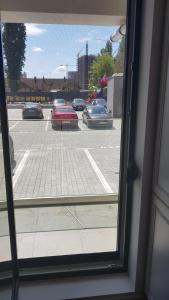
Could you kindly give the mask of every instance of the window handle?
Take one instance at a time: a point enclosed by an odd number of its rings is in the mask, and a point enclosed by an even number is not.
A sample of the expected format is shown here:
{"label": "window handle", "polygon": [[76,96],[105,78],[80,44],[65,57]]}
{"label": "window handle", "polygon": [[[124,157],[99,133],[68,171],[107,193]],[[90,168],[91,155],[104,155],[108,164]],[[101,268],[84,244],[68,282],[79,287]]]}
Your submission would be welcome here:
{"label": "window handle", "polygon": [[127,179],[127,184],[129,184],[133,183],[133,181],[137,179],[139,177],[140,173],[138,168],[135,162],[136,161],[131,161],[133,162],[130,162],[127,168],[127,177],[126,175]]}

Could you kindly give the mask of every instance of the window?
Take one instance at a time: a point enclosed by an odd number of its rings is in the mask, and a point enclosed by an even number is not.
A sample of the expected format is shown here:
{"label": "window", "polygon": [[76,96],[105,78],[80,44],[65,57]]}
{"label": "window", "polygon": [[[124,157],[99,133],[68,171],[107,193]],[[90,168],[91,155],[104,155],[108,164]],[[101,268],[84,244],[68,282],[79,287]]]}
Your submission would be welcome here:
{"label": "window", "polygon": [[[125,268],[124,252],[126,248],[127,214],[129,207],[127,201],[127,190],[130,179],[127,172],[130,139],[130,125],[131,119],[126,116],[131,103],[127,94],[127,83],[123,93],[124,76],[129,76],[127,66],[124,73],[125,39],[124,35],[118,42],[111,44],[109,37],[113,31],[118,29],[116,23],[110,26],[41,24],[4,23],[2,32],[3,42],[4,71],[9,134],[14,148],[10,147],[13,195],[15,210],[16,236],[16,248],[21,272],[28,266],[56,265],[62,267],[66,264],[76,265],[74,271],[87,269],[93,272],[110,272]],[[10,64],[10,57],[15,54],[18,46],[18,32],[21,37],[20,42],[24,50],[18,59],[22,59],[22,71],[18,76]],[[7,48],[12,41],[14,48]],[[79,98],[85,101],[72,101]],[[39,103],[38,107],[34,104],[29,102]],[[128,65],[131,58],[128,55]],[[33,34],[35,30],[39,35]],[[81,263],[81,268],[76,267]]]}
{"label": "window", "polygon": [[[1,247],[0,248],[0,262],[10,261],[11,259],[10,244],[9,231],[8,218],[7,209],[6,190],[4,165],[3,150],[2,141],[1,122],[1,118],[0,120],[0,208],[1,206],[0,213],[0,243]],[[12,148],[11,136],[10,139],[10,144]]]}

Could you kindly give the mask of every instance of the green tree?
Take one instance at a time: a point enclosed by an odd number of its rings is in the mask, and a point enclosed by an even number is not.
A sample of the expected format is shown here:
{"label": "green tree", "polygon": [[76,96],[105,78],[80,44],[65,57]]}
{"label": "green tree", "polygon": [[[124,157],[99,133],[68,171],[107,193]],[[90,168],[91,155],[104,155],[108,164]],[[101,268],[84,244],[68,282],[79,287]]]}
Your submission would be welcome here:
{"label": "green tree", "polygon": [[111,76],[113,74],[114,68],[114,62],[113,57],[106,53],[102,53],[104,54],[99,54],[93,62],[90,69],[90,74],[89,87],[90,91],[94,85],[94,87],[99,87],[99,79],[104,76],[105,73],[107,76]]}
{"label": "green tree", "polygon": [[6,61],[6,72],[9,85],[12,91],[16,91],[18,87],[17,81],[19,80],[21,75],[25,60],[26,37],[26,26],[23,24],[15,23],[5,23],[3,27],[3,41],[4,53]]}
{"label": "green tree", "polygon": [[102,48],[100,52],[101,52],[101,54],[107,53],[108,54],[112,56],[112,42],[108,40],[106,43],[106,44],[105,48]]}
{"label": "green tree", "polygon": [[124,71],[124,63],[125,47],[125,37],[123,37],[120,43],[118,51],[116,57],[114,59],[114,72],[117,73],[123,73]]}

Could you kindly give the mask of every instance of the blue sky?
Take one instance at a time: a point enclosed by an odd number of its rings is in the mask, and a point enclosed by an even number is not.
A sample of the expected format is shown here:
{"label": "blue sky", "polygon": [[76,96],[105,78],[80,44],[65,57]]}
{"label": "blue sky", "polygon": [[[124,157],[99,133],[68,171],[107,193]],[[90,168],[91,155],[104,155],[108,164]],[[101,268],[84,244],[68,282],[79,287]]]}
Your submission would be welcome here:
{"label": "blue sky", "polygon": [[[109,39],[110,35],[116,30],[116,27],[108,26],[71,25],[58,25],[30,24],[26,24],[27,33],[26,52],[26,58],[24,70],[27,74],[28,77],[32,77],[36,76],[41,79],[43,75],[47,78],[62,78],[66,75],[66,71],[76,70],[76,60],[78,52],[81,50],[81,55],[85,54],[85,44],[88,40],[89,48],[89,54],[98,54],[101,48],[105,47],[105,40]],[[118,44],[113,42],[113,52],[118,49]],[[64,65],[68,65],[67,67]]]}

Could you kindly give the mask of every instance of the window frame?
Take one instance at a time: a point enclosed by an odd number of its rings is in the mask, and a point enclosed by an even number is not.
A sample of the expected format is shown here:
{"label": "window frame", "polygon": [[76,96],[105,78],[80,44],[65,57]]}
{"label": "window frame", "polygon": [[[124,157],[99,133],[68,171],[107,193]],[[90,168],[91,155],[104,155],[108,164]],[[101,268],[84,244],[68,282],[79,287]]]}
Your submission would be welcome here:
{"label": "window frame", "polygon": [[[37,258],[18,259],[17,254],[16,235],[13,199],[9,149],[7,109],[5,99],[5,93],[3,73],[3,68],[0,75],[0,79],[3,78],[0,85],[0,94],[2,101],[2,120],[3,128],[2,133],[4,156],[5,171],[6,185],[8,186],[7,193],[8,217],[9,220],[13,274],[16,279],[19,277],[26,280],[32,279],[53,278],[65,276],[89,275],[107,274],[127,271],[128,263],[129,246],[130,238],[130,221],[132,202],[132,188],[133,182],[137,175],[137,169],[134,162],[135,129],[136,115],[136,101],[138,76],[139,56],[139,42],[140,44],[139,34],[141,26],[141,0],[128,0],[126,21],[127,25],[127,37],[126,41],[124,82],[123,89],[123,121],[121,139],[120,168],[119,206],[118,213],[118,236],[117,243],[119,251],[87,254],[82,254]],[[3,264],[7,266],[8,262]],[[39,272],[36,271],[37,267]]]}

